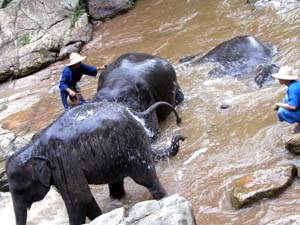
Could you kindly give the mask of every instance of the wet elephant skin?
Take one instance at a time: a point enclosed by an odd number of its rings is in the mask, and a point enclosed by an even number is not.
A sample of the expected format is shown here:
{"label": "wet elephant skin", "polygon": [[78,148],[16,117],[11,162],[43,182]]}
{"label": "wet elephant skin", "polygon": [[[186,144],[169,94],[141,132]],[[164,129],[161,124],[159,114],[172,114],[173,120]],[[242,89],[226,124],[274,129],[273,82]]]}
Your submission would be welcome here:
{"label": "wet elephant skin", "polygon": [[[43,199],[53,184],[61,195],[67,208],[70,224],[77,225],[85,223],[86,216],[91,220],[100,215],[101,211],[90,190],[88,184],[109,184],[110,196],[114,198],[120,198],[125,194],[123,179],[129,175],[135,182],[146,187],[155,199],[161,199],[166,193],[157,176],[154,164],[153,158],[157,156],[151,148],[149,136],[140,121],[125,107],[117,103],[97,102],[78,106],[67,111],[41,132],[33,137],[30,144],[8,158],[6,164],[6,169],[10,191],[12,195],[17,225],[26,225],[27,211],[31,206],[33,202]],[[184,138],[178,135],[172,142],[170,155],[176,154],[179,146],[178,141]]]}
{"label": "wet elephant skin", "polygon": [[[172,65],[167,60],[160,57],[142,53],[127,53],[119,57],[106,68],[99,77],[97,93],[94,97],[94,101],[100,101],[104,100],[111,101],[115,101],[123,104],[136,111],[143,111],[155,102],[163,101],[169,103],[174,107],[184,100],[184,96],[177,81],[176,73]],[[159,131],[158,122],[162,121],[170,114],[171,110],[167,107],[162,106],[156,109],[156,114],[152,114],[150,118],[146,118],[146,126],[151,129],[155,134]]]}

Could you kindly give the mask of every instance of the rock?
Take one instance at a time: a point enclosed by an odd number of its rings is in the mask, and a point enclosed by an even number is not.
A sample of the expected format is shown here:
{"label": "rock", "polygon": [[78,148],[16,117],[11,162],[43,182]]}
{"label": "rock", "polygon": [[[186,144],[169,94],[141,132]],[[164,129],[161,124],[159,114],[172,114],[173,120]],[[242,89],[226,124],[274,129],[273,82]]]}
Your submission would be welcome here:
{"label": "rock", "polygon": [[5,171],[3,170],[5,169],[0,169],[0,192],[8,192],[9,190],[7,176]]}
{"label": "rock", "polygon": [[233,100],[231,99],[227,99],[223,101],[220,107],[222,109],[226,109],[231,107],[233,102]]}
{"label": "rock", "polygon": [[281,166],[281,167],[262,170],[259,170],[253,173],[243,177],[236,182],[232,191],[231,196],[231,203],[234,208],[238,209],[248,204],[253,203],[266,197],[273,197],[281,193],[290,185],[297,172],[297,168],[293,165],[289,165],[285,166]]}
{"label": "rock", "polygon": [[96,225],[100,224],[111,225],[115,225],[119,224],[125,215],[125,212],[123,207],[121,208],[119,208],[107,213],[100,216],[91,222],[90,225]]}
{"label": "rock", "polygon": [[289,215],[282,218],[279,218],[271,221],[265,224],[266,225],[300,225],[300,215]]}
{"label": "rock", "polygon": [[93,20],[103,20],[114,17],[115,16],[120,13],[126,12],[133,8],[134,6],[134,0],[89,0],[88,3],[89,13]]}
{"label": "rock", "polygon": [[72,44],[71,44],[64,47],[60,49],[59,56],[58,54],[58,59],[61,60],[65,59],[69,57],[70,53],[75,52],[77,52],[78,53],[82,47],[83,46],[83,42],[77,42]]}
{"label": "rock", "polygon": [[3,161],[6,157],[8,154],[12,154],[15,151],[26,145],[29,141],[29,140],[22,138],[18,137],[14,134],[9,131],[4,129],[0,126],[0,161]]}
{"label": "rock", "polygon": [[[79,6],[80,0],[69,0],[65,1],[55,0],[42,1],[36,0],[13,0],[7,7],[0,9],[0,25],[1,29],[0,36],[0,83],[12,77],[15,78],[26,76],[56,61],[61,48],[77,42],[84,43],[88,42],[92,36],[92,25],[88,20],[88,15]],[[81,10],[78,15],[79,9]]]}
{"label": "rock", "polygon": [[8,4],[9,3],[13,0],[0,0],[0,8],[5,8]]}
{"label": "rock", "polygon": [[138,203],[135,205],[125,213],[125,209],[123,208],[116,209],[106,214],[100,216],[90,223],[92,225],[99,225],[103,224],[110,225],[133,225],[131,224],[140,225],[196,225],[191,203],[184,199],[184,198],[177,195],[174,195],[158,201],[156,200],[152,200]]}
{"label": "rock", "polygon": [[284,137],[285,146],[286,150],[287,150],[292,153],[297,155],[300,154],[300,134],[295,134],[291,135]]}

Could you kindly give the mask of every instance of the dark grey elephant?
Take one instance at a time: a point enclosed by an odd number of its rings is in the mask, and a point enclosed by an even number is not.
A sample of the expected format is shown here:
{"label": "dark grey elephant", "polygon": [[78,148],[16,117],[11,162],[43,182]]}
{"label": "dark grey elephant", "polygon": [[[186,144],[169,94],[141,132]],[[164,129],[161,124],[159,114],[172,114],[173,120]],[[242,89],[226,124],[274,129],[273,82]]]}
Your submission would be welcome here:
{"label": "dark grey elephant", "polygon": [[180,60],[180,62],[190,62],[192,66],[198,65],[202,63],[216,63],[215,67],[209,73],[210,75],[217,76],[222,76],[227,75],[236,77],[237,76],[249,75],[250,74],[255,73],[255,81],[260,88],[266,80],[271,79],[271,74],[276,72],[280,69],[276,65],[271,63],[273,57],[277,54],[278,50],[276,46],[268,42],[262,41],[257,38],[253,36],[240,36],[224,42],[220,44],[211,50],[206,54],[204,56],[196,55],[186,57]]}
{"label": "dark grey elephant", "polygon": [[[99,77],[97,93],[94,97],[94,101],[101,101],[105,100],[110,101],[115,101],[123,104],[135,111],[143,111],[156,102],[163,101],[168,103],[175,107],[177,105],[184,100],[184,96],[177,81],[176,73],[172,65],[165,59],[155,56],[143,53],[127,53],[119,57],[106,68]],[[146,118],[146,126],[153,132],[153,136],[157,135],[159,128],[158,123],[166,118],[171,113],[171,108],[162,106],[157,109],[155,113]]]}
{"label": "dark grey elephant", "polygon": [[[70,224],[77,225],[85,223],[86,216],[91,220],[100,215],[101,211],[90,190],[88,184],[109,184],[110,197],[115,198],[121,198],[125,193],[123,179],[129,175],[135,182],[146,187],[155,199],[160,199],[166,195],[166,191],[162,186],[157,176],[153,160],[175,155],[179,150],[179,141],[185,140],[183,136],[177,135],[173,140],[171,146],[163,151],[152,151],[149,137],[141,122],[133,112],[117,103],[98,102],[78,106],[66,112],[40,133],[32,138],[31,143],[8,158],[6,162],[6,170],[14,207],[17,225],[25,225],[27,218],[27,210],[31,207],[32,203],[43,199],[49,190],[51,185],[55,186],[65,202],[69,218]],[[141,112],[139,116],[143,116],[149,113],[153,113],[156,108],[161,105],[173,107],[169,104],[159,102],[150,107],[146,112]]]}

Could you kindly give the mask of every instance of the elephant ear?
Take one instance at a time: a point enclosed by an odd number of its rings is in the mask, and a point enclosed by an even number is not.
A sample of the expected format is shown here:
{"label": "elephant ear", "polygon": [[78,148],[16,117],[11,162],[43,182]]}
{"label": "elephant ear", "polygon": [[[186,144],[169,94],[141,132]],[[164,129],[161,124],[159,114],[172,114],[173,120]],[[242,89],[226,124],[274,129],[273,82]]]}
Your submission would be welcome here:
{"label": "elephant ear", "polygon": [[35,158],[32,165],[33,170],[32,177],[34,181],[38,181],[44,186],[48,188],[50,185],[51,174],[51,170],[48,162],[46,159],[36,158]]}
{"label": "elephant ear", "polygon": [[139,102],[146,106],[147,108],[151,103],[152,105],[153,98],[150,92],[142,83],[138,82],[137,82],[135,86],[136,86],[136,88],[138,95]]}

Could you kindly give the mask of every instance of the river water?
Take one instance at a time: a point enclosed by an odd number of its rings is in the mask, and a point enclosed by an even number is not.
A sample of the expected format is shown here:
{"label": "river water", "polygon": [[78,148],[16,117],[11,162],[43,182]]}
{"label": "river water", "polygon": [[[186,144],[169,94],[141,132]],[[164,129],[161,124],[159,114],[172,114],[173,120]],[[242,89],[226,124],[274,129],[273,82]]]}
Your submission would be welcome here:
{"label": "river water", "polygon": [[[293,128],[290,124],[278,123],[276,114],[272,109],[273,103],[282,101],[285,95],[286,87],[281,86],[275,81],[260,90],[253,83],[253,77],[239,78],[211,78],[207,77],[208,69],[203,66],[191,68],[178,65],[178,60],[184,56],[206,52],[220,43],[237,36],[250,34],[276,45],[280,51],[274,61],[280,66],[287,64],[299,69],[300,61],[300,3],[296,1],[277,1],[273,6],[253,11],[252,5],[246,4],[246,0],[138,0],[135,8],[128,13],[101,24],[96,28],[93,40],[83,48],[82,54],[88,56],[87,62],[91,64],[108,63],[123,53],[130,52],[146,52],[166,58],[173,63],[177,71],[178,79],[185,96],[185,102],[176,107],[184,122],[178,127],[173,117],[169,117],[167,121],[161,124],[162,130],[158,147],[167,146],[172,136],[179,133],[188,137],[176,157],[166,162],[158,163],[157,170],[161,181],[169,194],[180,194],[192,203],[197,224],[264,224],[274,219],[292,214],[300,214],[300,183],[297,179],[284,193],[273,199],[266,199],[240,210],[233,209],[229,200],[230,193],[236,180],[254,171],[290,163],[300,166],[299,158],[288,153],[284,148],[282,137]],[[2,121],[6,128],[23,135],[27,132],[39,130],[57,117],[62,111],[58,91],[48,97],[43,97],[46,92],[40,93],[40,101],[24,111],[10,115]],[[40,203],[35,203],[29,213],[29,224],[64,224],[68,221],[63,202],[54,190]],[[121,201],[126,205],[152,198],[147,190],[126,179],[127,196]],[[8,196],[0,207],[1,224],[14,224],[14,216],[11,203]],[[107,186],[91,187],[97,200],[105,211],[109,211]],[[92,97],[96,89],[96,82],[91,77],[82,81],[83,94],[87,97]],[[225,101],[231,102],[232,106],[225,110],[220,109],[220,104]],[[58,84],[59,72],[50,79],[52,87]],[[57,63],[59,69],[62,63]]]}

